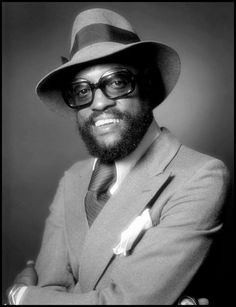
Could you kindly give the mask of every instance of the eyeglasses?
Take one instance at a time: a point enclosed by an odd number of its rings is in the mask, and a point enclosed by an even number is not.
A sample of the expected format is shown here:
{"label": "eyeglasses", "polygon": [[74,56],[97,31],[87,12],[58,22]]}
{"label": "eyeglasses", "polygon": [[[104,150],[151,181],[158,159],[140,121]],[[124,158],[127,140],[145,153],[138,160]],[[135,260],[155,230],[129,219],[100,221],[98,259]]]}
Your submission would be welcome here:
{"label": "eyeglasses", "polygon": [[116,99],[124,97],[128,95],[134,91],[136,83],[135,79],[135,75],[127,69],[118,68],[120,69],[115,69],[105,72],[101,77],[98,82],[94,84],[85,79],[80,78],[76,81],[71,83],[63,92],[63,97],[65,101],[68,106],[75,109],[79,109],[87,105],[91,104],[94,98],[95,92],[99,87],[105,96],[111,99]]}

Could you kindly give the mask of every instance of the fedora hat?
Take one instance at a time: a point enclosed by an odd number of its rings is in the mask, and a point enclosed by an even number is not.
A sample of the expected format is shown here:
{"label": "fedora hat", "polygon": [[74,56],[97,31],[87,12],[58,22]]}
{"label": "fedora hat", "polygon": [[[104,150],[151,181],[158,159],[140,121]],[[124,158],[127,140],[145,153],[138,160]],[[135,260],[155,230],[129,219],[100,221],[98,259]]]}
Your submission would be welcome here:
{"label": "fedora hat", "polygon": [[[141,60],[144,61],[152,56],[152,61],[158,70],[163,83],[164,91],[162,102],[173,89],[178,79],[180,71],[180,60],[176,51],[170,47],[161,43],[154,41],[147,41],[141,40],[134,30],[129,22],[122,16],[111,10],[100,8],[96,8],[82,11],[75,19],[72,30],[70,52],[69,59],[63,58],[63,64],[49,73],[39,81],[36,87],[36,92],[40,99],[53,110],[64,116],[74,119],[75,115],[75,111],[67,106],[64,101],[62,94],[62,88],[65,81],[69,79],[75,71],[76,73],[82,68],[102,60],[123,55],[127,52],[135,55],[139,55]],[[161,103],[159,101],[154,107]]]}

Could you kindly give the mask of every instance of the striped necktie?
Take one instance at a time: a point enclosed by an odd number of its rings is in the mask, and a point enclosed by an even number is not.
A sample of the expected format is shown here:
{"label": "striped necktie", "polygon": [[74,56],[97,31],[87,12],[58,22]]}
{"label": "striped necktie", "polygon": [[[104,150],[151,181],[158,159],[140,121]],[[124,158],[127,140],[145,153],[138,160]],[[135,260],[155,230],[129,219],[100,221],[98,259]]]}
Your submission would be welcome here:
{"label": "striped necktie", "polygon": [[85,199],[85,207],[89,226],[91,226],[93,222],[103,207],[110,197],[109,188],[116,179],[116,170],[114,162],[108,164],[101,163],[101,161],[97,160],[91,179]]}

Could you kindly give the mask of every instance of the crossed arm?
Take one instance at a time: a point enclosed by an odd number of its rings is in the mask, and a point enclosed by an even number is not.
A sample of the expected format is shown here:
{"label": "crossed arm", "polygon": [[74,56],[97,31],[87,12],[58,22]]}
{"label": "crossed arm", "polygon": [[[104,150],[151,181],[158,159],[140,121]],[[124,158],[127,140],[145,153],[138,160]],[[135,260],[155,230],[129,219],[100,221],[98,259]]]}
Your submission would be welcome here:
{"label": "crossed arm", "polygon": [[[37,285],[37,282],[38,278],[37,273],[34,267],[34,262],[32,261],[28,261],[25,268],[22,272],[17,275],[14,281],[14,286],[18,286],[19,288],[27,286],[33,286]],[[209,305],[209,300],[206,298],[198,298],[198,299],[191,297],[187,296],[183,296],[183,297],[179,299],[179,301],[178,305],[196,305],[194,304],[203,305]],[[11,288],[7,290],[8,295],[11,289]],[[8,304],[3,304],[6,305]]]}
{"label": "crossed arm", "polygon": [[[68,280],[73,281],[73,275],[68,271],[64,287],[60,284],[38,286],[36,282],[36,273],[32,266],[16,277],[15,283],[29,286],[22,299],[22,304],[78,304],[119,304],[130,303],[153,304],[157,298],[162,305],[172,303],[182,292],[203,261],[212,242],[212,237],[221,227],[219,217],[222,205],[222,195],[225,189],[225,173],[220,165],[212,163],[185,185],[166,206],[159,225],[150,229],[137,247],[136,253],[131,257],[125,258],[119,262],[112,273],[109,286],[84,293],[77,291],[68,291]],[[46,233],[54,233],[55,221],[48,223]],[[201,180],[201,186],[195,189],[195,180]],[[67,265],[64,260],[60,263],[65,269]],[[74,286],[78,290],[79,283],[72,285],[71,290]],[[208,301],[200,299],[202,305]],[[196,212],[196,206],[195,201],[199,205]],[[208,205],[209,201],[215,205]],[[52,243],[48,240],[48,247]]]}

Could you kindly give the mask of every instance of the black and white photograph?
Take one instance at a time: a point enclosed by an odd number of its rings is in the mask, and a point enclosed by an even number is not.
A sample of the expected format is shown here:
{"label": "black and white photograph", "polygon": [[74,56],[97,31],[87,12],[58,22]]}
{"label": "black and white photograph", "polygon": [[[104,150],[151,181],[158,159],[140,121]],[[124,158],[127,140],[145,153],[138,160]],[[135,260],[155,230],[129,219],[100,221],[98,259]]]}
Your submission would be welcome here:
{"label": "black and white photograph", "polygon": [[234,2],[2,2],[2,305],[223,305],[235,302],[233,286],[235,264],[234,152]]}

